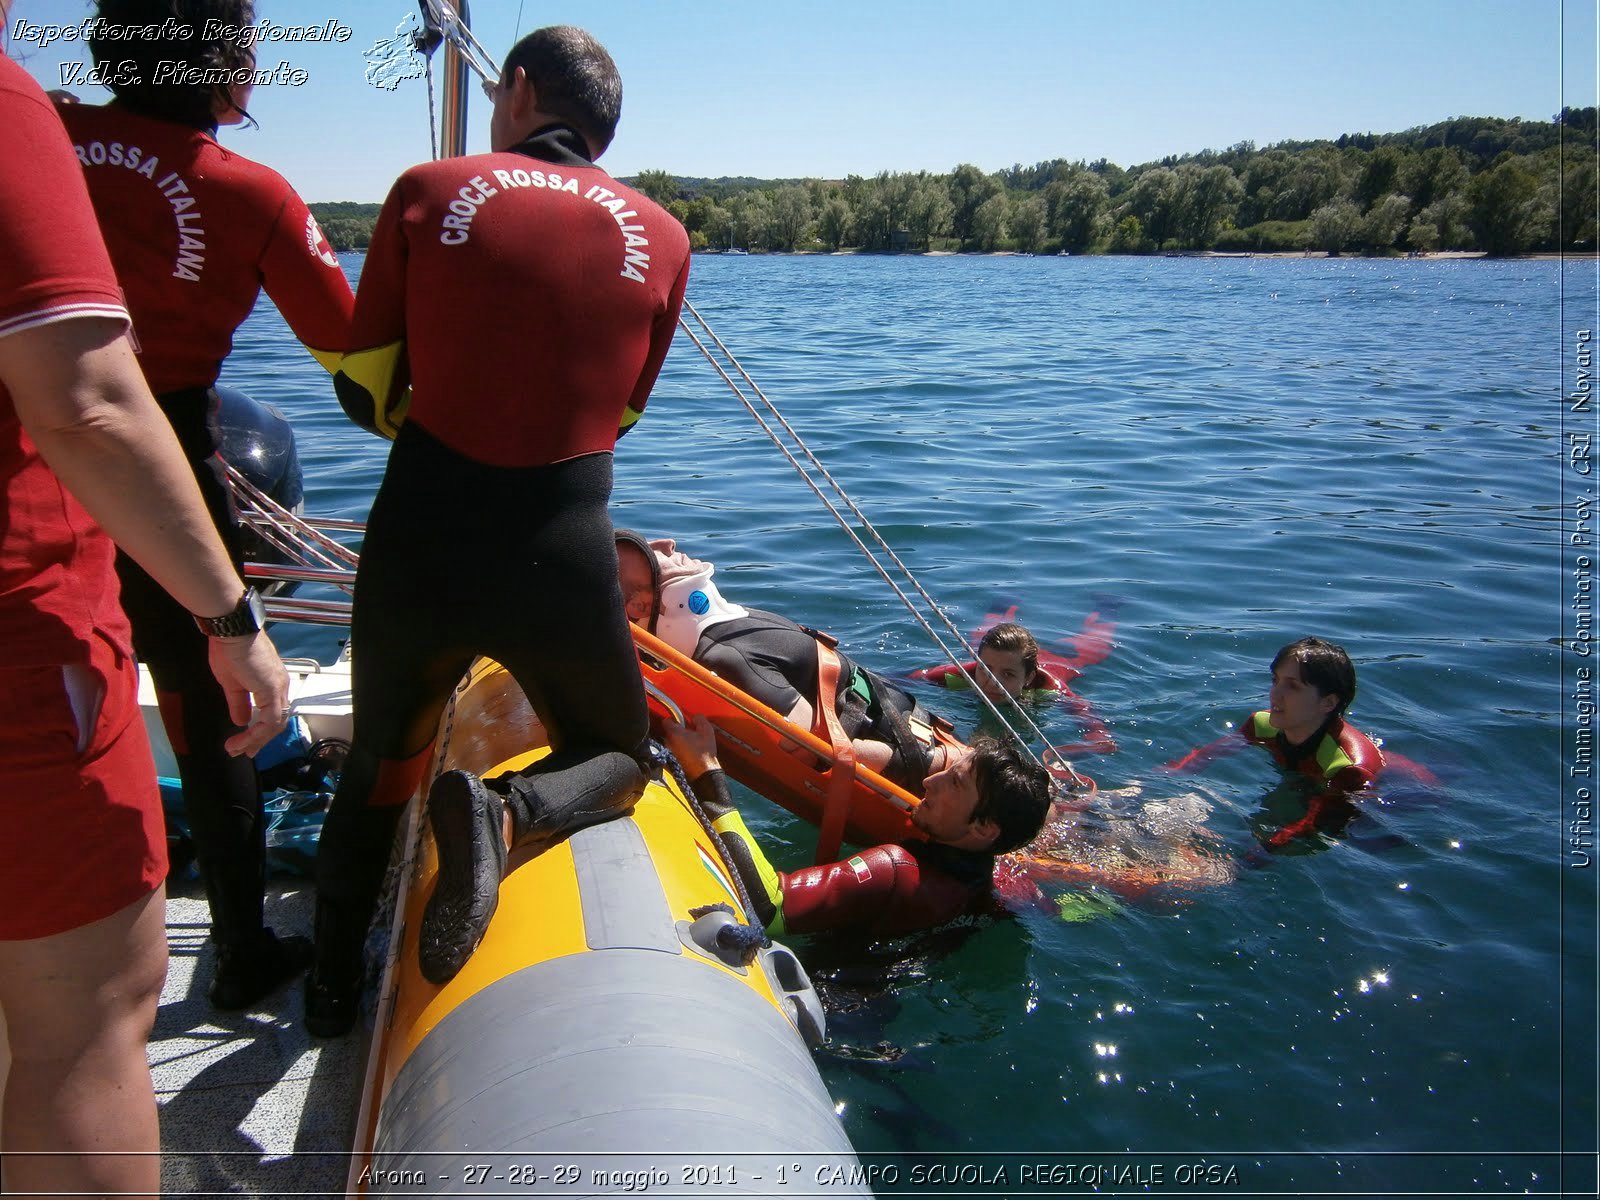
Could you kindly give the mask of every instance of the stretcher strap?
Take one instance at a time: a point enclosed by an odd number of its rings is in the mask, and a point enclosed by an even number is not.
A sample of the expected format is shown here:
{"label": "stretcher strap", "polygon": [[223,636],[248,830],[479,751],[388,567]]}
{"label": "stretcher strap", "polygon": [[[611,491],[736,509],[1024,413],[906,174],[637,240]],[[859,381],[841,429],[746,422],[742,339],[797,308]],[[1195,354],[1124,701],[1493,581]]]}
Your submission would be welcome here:
{"label": "stretcher strap", "polygon": [[829,787],[819,827],[819,836],[815,862],[820,864],[836,861],[840,851],[845,823],[852,803],[856,774],[856,762],[851,741],[846,737],[837,715],[837,702],[841,665],[830,638],[823,635],[815,638],[818,660],[818,683],[813,732],[831,742],[834,760],[829,775]]}

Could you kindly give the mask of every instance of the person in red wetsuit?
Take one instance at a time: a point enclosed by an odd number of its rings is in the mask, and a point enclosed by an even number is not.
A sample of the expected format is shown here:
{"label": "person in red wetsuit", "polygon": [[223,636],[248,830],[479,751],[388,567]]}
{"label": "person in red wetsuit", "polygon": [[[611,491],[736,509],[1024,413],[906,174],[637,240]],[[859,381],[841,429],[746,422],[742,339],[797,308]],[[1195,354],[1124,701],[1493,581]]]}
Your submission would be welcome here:
{"label": "person in red wetsuit", "polygon": [[244,585],[228,559],[174,436],[166,429],[125,336],[129,320],[69,141],[39,85],[0,53],[0,849],[0,1027],[0,1077],[5,1077],[4,1183],[14,1194],[153,1195],[160,1191],[158,1115],[145,1053],[167,965],[164,911],[165,842],[154,767],[138,706],[129,626],[116,602],[113,537],[187,607],[237,636],[212,638],[209,655],[240,723],[254,722],[231,740],[234,752],[254,754],[284,725],[287,677],[265,633],[246,631],[239,608]]}
{"label": "person in red wetsuit", "polygon": [[663,726],[667,746],[678,759],[757,910],[754,915],[774,933],[810,933],[849,928],[872,936],[893,936],[934,928],[966,915],[991,910],[1011,880],[1008,872],[998,871],[997,857],[1029,843],[1040,831],[1051,805],[1049,775],[1015,744],[983,736],[946,759],[938,770],[929,770],[919,789],[923,801],[911,813],[911,821],[927,839],[865,848],[845,860],[783,873],[772,868],[734,805],[715,752],[715,733],[705,717],[694,717],[688,727],[669,720]]}
{"label": "person in red wetsuit", "polygon": [[[249,0],[100,0],[88,44],[115,97],[109,105],[60,105],[132,318],[139,363],[188,458],[207,504],[237,566],[243,562],[242,536],[219,460],[216,383],[236,330],[250,314],[263,287],[300,340],[330,371],[345,345],[353,303],[347,279],[305,204],[281,175],[217,143],[217,127],[246,121],[250,85],[187,83],[170,77],[173,63],[201,69],[252,67],[251,48],[216,31],[249,29],[255,17]],[[264,922],[265,828],[261,790],[252,761],[228,754],[224,745],[234,731],[226,703],[207,666],[207,641],[182,607],[126,553],[117,559],[124,606],[132,622],[135,650],[152,676],[183,787],[184,804],[211,913],[216,965],[207,996],[219,1010],[245,1009],[305,967],[311,951],[306,937],[280,939]],[[125,37],[129,26],[156,36]]]}
{"label": "person in red wetsuit", "polygon": [[952,690],[964,690],[975,687],[994,704],[1026,699],[1057,699],[1082,723],[1083,739],[1056,749],[1072,756],[1115,753],[1116,745],[1108,727],[1090,703],[1074,693],[1070,685],[1086,667],[1102,662],[1109,656],[1115,624],[1115,601],[1108,599],[1086,617],[1080,633],[1058,644],[1073,651],[1070,656],[1042,649],[1028,628],[1011,620],[1018,607],[1012,604],[1003,615],[992,613],[972,636],[977,642],[977,660],[960,665],[946,664],[909,671],[907,678],[928,681]]}
{"label": "person in red wetsuit", "polygon": [[1167,766],[1174,771],[1196,770],[1249,744],[1264,746],[1280,766],[1315,782],[1303,816],[1279,828],[1265,839],[1270,847],[1279,847],[1316,830],[1339,833],[1356,813],[1355,800],[1376,781],[1386,762],[1375,741],[1345,722],[1344,715],[1356,692],[1356,672],[1344,648],[1315,637],[1306,637],[1283,647],[1273,659],[1268,709],[1253,713],[1234,733],[1192,751]]}
{"label": "person in red wetsuit", "polygon": [[528,772],[485,782],[458,770],[439,776],[427,797],[441,868],[422,923],[420,966],[430,980],[450,979],[475,948],[494,909],[505,858],[501,811],[518,846],[544,846],[569,832],[627,811],[644,787],[649,725],[642,684],[623,609],[609,512],[614,442],[639,418],[672,340],[690,266],[687,234],[666,211],[593,165],[612,139],[620,109],[621,81],[605,48],[581,30],[555,26],[528,35],[509,52],[494,96],[489,153],[421,164],[399,177],[379,215],[358,291],[351,347],[335,380],[340,401],[358,424],[396,438],[369,520],[358,576],[352,626],[355,724],[350,754],[320,838],[315,964],[307,993],[307,1026],[319,1036],[343,1032],[354,1021],[363,940],[401,808],[419,783],[445,702],[475,654],[491,655],[513,674],[548,732],[553,752]]}

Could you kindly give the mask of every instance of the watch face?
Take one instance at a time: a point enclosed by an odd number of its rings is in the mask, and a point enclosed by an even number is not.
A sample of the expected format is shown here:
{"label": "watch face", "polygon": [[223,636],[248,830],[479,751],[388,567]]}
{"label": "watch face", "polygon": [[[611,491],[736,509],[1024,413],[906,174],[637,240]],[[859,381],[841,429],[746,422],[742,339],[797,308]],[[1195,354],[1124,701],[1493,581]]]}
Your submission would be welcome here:
{"label": "watch face", "polygon": [[208,637],[237,637],[256,632],[263,627],[265,619],[264,605],[254,587],[248,587],[232,612],[216,618],[195,617],[196,623]]}

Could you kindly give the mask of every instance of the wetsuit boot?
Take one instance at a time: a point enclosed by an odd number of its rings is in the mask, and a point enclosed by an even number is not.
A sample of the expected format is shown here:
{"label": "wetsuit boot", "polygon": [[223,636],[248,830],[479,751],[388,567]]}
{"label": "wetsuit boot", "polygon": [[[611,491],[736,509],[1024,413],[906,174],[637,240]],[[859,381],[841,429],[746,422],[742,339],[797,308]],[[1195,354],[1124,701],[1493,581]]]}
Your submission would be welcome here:
{"label": "wetsuit boot", "polygon": [[306,969],[311,959],[311,940],[302,936],[280,937],[264,925],[265,830],[254,768],[248,759],[224,758],[220,751],[214,755],[177,755],[184,784],[185,806],[197,852],[197,860],[212,920],[211,938],[216,947],[215,970],[207,992],[211,1005],[222,1012],[247,1009]]}
{"label": "wetsuit boot", "polygon": [[419,965],[425,978],[440,985],[454,977],[481,942],[498,902],[498,890],[506,859],[501,806],[512,815],[513,847],[533,858],[575,831],[630,812],[642,792],[647,778],[637,759],[622,752],[565,750],[546,757],[537,769],[485,781],[463,771],[447,772],[436,780],[429,795],[429,813],[438,847],[439,872],[419,932]]}
{"label": "wetsuit boot", "polygon": [[305,1021],[308,1032],[317,1037],[340,1037],[352,1028],[358,1015],[361,985],[364,973],[363,952],[367,921],[354,911],[354,906],[318,896],[314,919],[315,956],[305,987]]}
{"label": "wetsuit boot", "polygon": [[[305,996],[307,1030],[317,1037],[335,1037],[346,1033],[356,1021],[366,968],[366,941],[391,856],[397,828],[405,805],[376,806],[340,802],[349,798],[342,793],[360,769],[360,761],[351,756],[325,821],[316,866],[317,901],[314,930],[314,956]],[[362,780],[356,777],[354,794],[359,796]]]}
{"label": "wetsuit boot", "polygon": [[497,906],[499,885],[504,874],[507,850],[504,834],[504,805],[500,795],[490,790],[480,778],[464,770],[446,771],[435,780],[428,794],[428,814],[436,845],[438,866],[434,890],[427,904],[420,931],[418,953],[420,971],[427,980],[441,984],[454,977],[479,943]]}

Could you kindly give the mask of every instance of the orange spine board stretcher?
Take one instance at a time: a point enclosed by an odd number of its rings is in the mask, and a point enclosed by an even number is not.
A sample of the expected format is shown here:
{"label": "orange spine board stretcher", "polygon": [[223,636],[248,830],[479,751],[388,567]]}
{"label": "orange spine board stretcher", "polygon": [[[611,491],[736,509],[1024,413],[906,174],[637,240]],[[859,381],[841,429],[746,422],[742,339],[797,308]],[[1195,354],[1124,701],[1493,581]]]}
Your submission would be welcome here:
{"label": "orange spine board stretcher", "polygon": [[[680,707],[684,716],[705,715],[718,732],[718,757],[729,776],[812,824],[821,827],[837,758],[830,744],[798,726],[637,626],[632,628],[646,683]],[[913,795],[870,770],[856,763],[852,797],[842,830],[845,840],[862,846],[922,838],[907,816],[919,801]],[[941,728],[934,735],[943,745],[963,744]],[[657,694],[650,695],[653,716],[667,713]]]}

